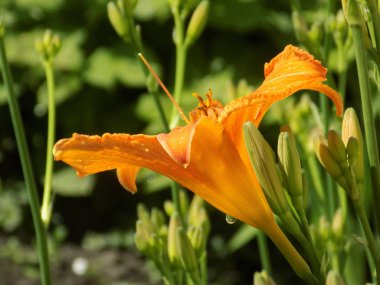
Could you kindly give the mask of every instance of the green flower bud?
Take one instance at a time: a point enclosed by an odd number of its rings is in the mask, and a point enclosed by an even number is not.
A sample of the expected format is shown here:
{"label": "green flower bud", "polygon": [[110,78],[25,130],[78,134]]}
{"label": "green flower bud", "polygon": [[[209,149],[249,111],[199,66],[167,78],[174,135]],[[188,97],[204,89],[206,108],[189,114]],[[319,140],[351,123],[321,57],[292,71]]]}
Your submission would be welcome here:
{"label": "green flower bud", "polygon": [[299,41],[303,43],[308,40],[307,32],[308,34],[308,28],[305,20],[302,14],[301,15],[298,11],[294,10],[292,13],[292,20],[295,33],[296,36]]}
{"label": "green flower bud", "polygon": [[205,253],[206,241],[207,236],[206,236],[202,227],[196,227],[192,226],[187,230],[187,234],[192,245],[196,253],[197,259],[201,258],[204,253]]}
{"label": "green flower bud", "polygon": [[180,208],[183,214],[188,212],[189,204],[188,194],[187,191],[180,190],[179,193],[179,202]]}
{"label": "green flower bud", "polygon": [[[359,122],[355,110],[352,108],[348,108],[345,112],[343,117],[342,128],[342,139],[347,149],[348,154],[349,158],[350,167],[353,167],[356,182],[358,186],[359,190],[363,188],[364,178],[364,160],[363,143],[363,139],[361,130]],[[351,158],[355,157],[354,153],[354,149],[356,146],[352,145],[354,142],[349,143],[351,136],[357,140],[357,158],[353,166],[350,162],[350,156]]]}
{"label": "green flower bud", "polygon": [[254,276],[254,280],[253,285],[276,285],[276,284],[273,280],[267,273],[266,271],[263,271],[259,272],[255,272]]}
{"label": "green flower bud", "polygon": [[342,278],[338,272],[333,270],[330,270],[327,276],[326,281],[326,285],[345,285],[345,284]]}
{"label": "green flower bud", "polygon": [[307,33],[307,35],[309,39],[312,43],[318,44],[321,43],[323,36],[323,27],[321,24],[321,23],[316,22],[314,23],[313,23],[310,29]]}
{"label": "green flower bud", "polygon": [[163,208],[164,206],[164,210],[167,216],[171,216],[175,211],[175,208],[173,202],[170,200],[166,200],[164,203]]}
{"label": "green flower bud", "polygon": [[277,170],[273,151],[254,124],[252,122],[248,122],[243,125],[244,131],[244,141],[253,167],[257,177],[263,189],[265,195],[274,213],[280,215],[289,211],[289,205]]}
{"label": "green flower bud", "polygon": [[137,207],[137,212],[138,220],[139,220],[143,223],[145,228],[151,233],[152,233],[156,230],[155,229],[150,219],[150,215],[148,211],[144,205],[140,203]]}
{"label": "green flower bud", "polygon": [[35,43],[35,48],[37,52],[41,54],[42,58],[45,60],[52,60],[56,55],[59,51],[61,47],[61,40],[59,36],[52,33],[51,30],[46,30],[41,40],[36,40]]}
{"label": "green flower bud", "polygon": [[196,195],[194,195],[191,203],[189,208],[187,221],[188,225],[196,227],[202,226],[205,234],[208,235],[210,228],[210,222],[206,211],[204,208],[204,201],[200,196]]}
{"label": "green flower bud", "polygon": [[170,218],[169,226],[168,231],[168,239],[167,243],[168,249],[168,253],[169,259],[172,264],[177,269],[180,264],[180,259],[177,245],[177,241],[178,237],[177,234],[177,230],[181,227],[181,223],[180,218],[177,212],[174,212]]}
{"label": "green flower bud", "polygon": [[332,223],[332,230],[334,234],[337,239],[342,239],[343,235],[344,222],[343,217],[343,212],[341,208],[339,208],[335,213]]}
{"label": "green flower bud", "polygon": [[134,241],[137,249],[141,252],[147,255],[148,251],[148,245],[149,245],[147,241],[144,236],[143,236],[139,233],[135,233],[134,237]]}
{"label": "green flower bud", "polygon": [[328,147],[332,156],[333,156],[336,161],[341,169],[345,174],[348,173],[347,156],[346,149],[344,144],[342,140],[339,136],[336,131],[332,130],[329,130],[328,135]]}
{"label": "green flower bud", "polygon": [[303,209],[303,200],[302,196],[303,192],[302,173],[300,159],[296,146],[295,139],[289,128],[282,128],[278,141],[278,150],[279,163],[283,181],[296,209]]}
{"label": "green flower bud", "polygon": [[128,25],[122,10],[118,5],[111,1],[112,2],[108,2],[107,7],[107,11],[109,20],[114,29],[119,36],[124,39],[129,40],[130,40],[129,33]]}
{"label": "green flower bud", "polygon": [[187,272],[191,274],[192,279],[196,279],[196,283],[195,281],[194,284],[199,284],[199,276],[198,271],[199,273],[198,263],[195,251],[186,233],[184,228],[181,227],[177,229],[176,234],[177,235],[176,242],[176,246],[177,250],[181,263],[183,267]]}
{"label": "green flower bud", "polygon": [[342,5],[344,14],[349,25],[352,26],[364,26],[364,19],[361,12],[359,4],[360,3],[356,0],[342,0]]}
{"label": "green flower bud", "polygon": [[347,153],[349,165],[352,167],[354,167],[358,159],[358,142],[356,138],[352,137],[350,137],[347,144]]}
{"label": "green flower bud", "polygon": [[209,2],[206,0],[202,0],[196,8],[192,15],[187,29],[185,42],[188,46],[189,45],[193,44],[198,38],[203,31],[205,27],[207,22],[209,6]]}
{"label": "green flower bud", "polygon": [[323,136],[319,134],[314,137],[314,146],[315,152],[320,162],[327,171],[341,187],[348,191],[349,188],[347,182],[346,182],[344,174],[340,167],[338,163],[333,156],[330,151]]}
{"label": "green flower bud", "polygon": [[151,219],[150,219],[152,224],[155,229],[156,234],[157,233],[160,233],[162,227],[167,226],[165,225],[166,221],[164,215],[160,210],[154,207],[151,212]]}

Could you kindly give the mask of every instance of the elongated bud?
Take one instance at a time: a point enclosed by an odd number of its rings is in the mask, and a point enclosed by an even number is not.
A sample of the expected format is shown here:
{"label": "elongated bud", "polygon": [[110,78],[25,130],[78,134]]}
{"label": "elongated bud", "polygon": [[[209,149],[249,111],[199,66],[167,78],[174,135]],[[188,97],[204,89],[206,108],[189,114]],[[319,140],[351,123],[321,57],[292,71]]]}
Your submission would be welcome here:
{"label": "elongated bud", "polygon": [[152,232],[151,232],[145,227],[144,223],[140,220],[139,219],[136,223],[136,233],[134,237],[135,243],[136,246],[138,250],[145,254],[148,254],[149,246],[149,242],[150,236]]}
{"label": "elongated bud", "polygon": [[289,205],[284,192],[279,175],[276,168],[273,151],[254,124],[250,122],[248,122],[243,125],[244,131],[244,140],[251,162],[257,177],[262,187],[269,204],[274,212],[279,215],[288,211],[289,209]]}
{"label": "elongated bud", "polygon": [[349,188],[344,176],[344,174],[340,167],[338,163],[333,156],[330,151],[323,136],[319,134],[314,137],[314,146],[315,152],[320,162],[327,171],[334,179],[338,184],[346,190],[350,189]]}
{"label": "elongated bud", "polygon": [[193,44],[199,37],[203,31],[206,25],[208,16],[209,5],[209,1],[207,0],[202,0],[196,8],[192,15],[187,29],[186,36],[186,44],[189,45]]}
{"label": "elongated bud", "polygon": [[107,11],[109,20],[114,29],[119,36],[124,39],[129,40],[129,32],[128,25],[123,12],[120,8],[116,3],[111,1],[112,2],[108,2],[107,7]]}
{"label": "elongated bud", "polygon": [[165,226],[165,218],[163,213],[159,209],[154,207],[151,211],[151,217],[150,219],[152,224],[155,229],[155,232],[159,234],[161,230],[161,228]]}
{"label": "elongated bud", "polygon": [[143,223],[145,228],[150,232],[153,233],[155,229],[150,219],[150,215],[148,211],[144,205],[140,203],[137,207],[137,212],[138,220],[139,220]]}
{"label": "elongated bud", "polygon": [[331,154],[341,167],[344,165],[345,167],[347,164],[347,158],[346,149],[344,144],[342,140],[339,136],[336,131],[332,130],[330,130],[329,129],[327,138],[328,142],[328,146]]}
{"label": "elongated bud", "polygon": [[266,271],[263,271],[259,272],[255,272],[254,276],[254,280],[253,285],[276,285],[276,284],[273,280],[268,274]]}
{"label": "elongated bud", "polygon": [[349,25],[352,26],[363,26],[364,24],[364,19],[361,13],[361,8],[360,10],[359,2],[356,0],[342,0],[342,5],[344,14]]}
{"label": "elongated bud", "polygon": [[177,235],[177,231],[181,226],[181,224],[179,216],[177,212],[174,212],[171,217],[170,219],[168,231],[168,240],[167,244],[168,248],[168,253],[169,259],[172,263],[175,268],[177,268],[180,264],[179,251],[178,253],[177,242],[178,237]]}
{"label": "elongated bud", "polygon": [[328,274],[326,280],[326,285],[345,285],[345,284],[342,278],[338,272],[334,270],[330,270]]}
{"label": "elongated bud", "polygon": [[207,236],[209,232],[210,226],[210,222],[206,211],[204,207],[204,201],[200,196],[196,195],[195,194],[191,202],[188,213],[188,225],[191,225],[196,227],[201,226],[203,227],[206,235]]}
{"label": "elongated bud", "polygon": [[295,33],[296,36],[299,41],[303,43],[304,42],[308,40],[308,34],[307,36],[308,30],[308,28],[305,20],[302,14],[298,13],[300,12],[295,10],[292,13],[292,18],[293,26]]}
{"label": "elongated bud", "polygon": [[278,141],[278,154],[280,167],[283,181],[290,196],[297,209],[303,209],[303,202],[302,195],[303,191],[302,174],[300,159],[296,146],[295,139],[289,128],[282,128]]}
{"label": "elongated bud", "polygon": [[349,158],[349,164],[350,162],[350,156],[351,158],[355,157],[354,153],[354,149],[356,146],[352,145],[354,142],[349,143],[350,138],[355,138],[357,142],[357,152],[357,158],[354,165],[350,164],[350,166],[354,168],[355,178],[357,184],[359,189],[363,188],[364,178],[364,160],[363,143],[363,139],[361,130],[359,122],[355,110],[352,108],[348,108],[344,114],[342,125],[342,139],[347,149],[348,154]]}
{"label": "elongated bud", "polygon": [[[176,245],[178,254],[182,265],[184,269],[188,272],[192,274],[193,279],[199,279],[198,270],[199,272],[198,263],[195,251],[188,237],[184,228],[180,227],[179,229],[178,227],[176,234],[177,234]],[[199,285],[199,281],[194,283]]]}
{"label": "elongated bud", "polygon": [[342,239],[343,235],[344,221],[345,223],[343,216],[343,212],[341,208],[339,208],[335,213],[332,223],[332,230],[334,234],[337,239]]}
{"label": "elongated bud", "polygon": [[188,228],[187,234],[192,245],[195,251],[196,255],[198,259],[202,257],[202,256],[205,252],[206,241],[207,237],[204,232],[203,227],[196,227],[192,226]]}

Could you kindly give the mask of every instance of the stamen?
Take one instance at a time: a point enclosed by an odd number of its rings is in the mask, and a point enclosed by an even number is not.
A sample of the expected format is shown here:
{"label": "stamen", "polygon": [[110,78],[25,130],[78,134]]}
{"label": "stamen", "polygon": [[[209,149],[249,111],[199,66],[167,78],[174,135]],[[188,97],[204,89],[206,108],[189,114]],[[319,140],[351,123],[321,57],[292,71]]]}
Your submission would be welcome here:
{"label": "stamen", "polygon": [[185,115],[182,109],[181,108],[170,93],[161,80],[150,65],[145,58],[141,53],[138,53],[138,56],[147,67],[158,83],[165,93],[169,98],[176,108],[180,114],[180,115],[185,122],[186,122],[189,126],[190,122]]}

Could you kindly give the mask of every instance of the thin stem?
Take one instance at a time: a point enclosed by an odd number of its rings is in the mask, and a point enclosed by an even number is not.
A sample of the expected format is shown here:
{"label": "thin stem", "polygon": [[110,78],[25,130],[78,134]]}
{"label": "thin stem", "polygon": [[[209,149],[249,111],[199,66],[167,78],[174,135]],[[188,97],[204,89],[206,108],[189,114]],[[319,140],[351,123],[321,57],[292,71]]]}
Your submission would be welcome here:
{"label": "thin stem", "polygon": [[50,285],[51,281],[49,263],[49,259],[46,232],[41,219],[40,212],[40,207],[38,199],[37,189],[35,181],[30,157],[27,145],[24,129],[18,104],[14,92],[11,74],[7,63],[6,52],[4,42],[4,31],[1,22],[0,25],[0,66],[6,92],[8,96],[8,100],[12,122],[15,133],[18,148],[28,197],[35,231],[38,255],[40,264],[40,269],[41,285]]}
{"label": "thin stem", "polygon": [[367,218],[363,207],[360,199],[352,199],[355,211],[358,216],[364,231],[367,241],[369,250],[375,264],[376,270],[376,274],[377,284],[380,284],[380,251],[377,246],[375,239],[372,232],[371,227]]}
{"label": "thin stem", "polygon": [[[185,70],[186,66],[187,52],[187,47],[184,40],[184,27],[183,16],[182,18],[178,9],[173,9],[173,13],[175,28],[175,34],[176,56],[175,78],[174,89],[174,98],[177,103],[180,104],[181,100],[184,83]],[[177,122],[177,112],[173,106],[170,118],[170,127],[172,128],[176,126]]]}
{"label": "thin stem", "polygon": [[56,119],[55,102],[55,85],[54,81],[53,58],[44,61],[44,65],[46,77],[47,84],[48,102],[48,116],[47,141],[46,158],[45,179],[43,197],[42,205],[41,210],[41,214],[42,220],[47,229],[51,219],[53,199],[52,201],[52,187],[51,189],[53,166],[53,155],[52,155],[55,137],[55,123]]}
{"label": "thin stem", "polygon": [[272,268],[270,260],[269,252],[266,238],[265,234],[261,231],[258,231],[257,242],[258,240],[258,246],[261,264],[264,270],[270,275],[272,275]]}
{"label": "thin stem", "polygon": [[376,176],[380,169],[379,154],[377,145],[376,130],[372,106],[372,99],[370,91],[367,58],[366,59],[365,49],[363,41],[361,27],[355,25],[351,27],[356,53],[356,58],[359,82],[362,106],[363,120],[364,121],[365,135],[368,155],[371,172],[373,194],[375,200],[374,207],[378,224],[380,221],[380,208],[376,205],[380,205],[380,179]]}
{"label": "thin stem", "polygon": [[374,34],[375,38],[376,50],[379,51],[380,49],[380,20],[379,13],[376,1],[374,0],[366,0],[367,4],[371,14],[373,27]]}
{"label": "thin stem", "polygon": [[200,269],[201,281],[201,285],[207,285],[207,274],[208,276],[207,270],[208,272],[207,263],[207,253],[205,250],[201,258],[200,259]]}

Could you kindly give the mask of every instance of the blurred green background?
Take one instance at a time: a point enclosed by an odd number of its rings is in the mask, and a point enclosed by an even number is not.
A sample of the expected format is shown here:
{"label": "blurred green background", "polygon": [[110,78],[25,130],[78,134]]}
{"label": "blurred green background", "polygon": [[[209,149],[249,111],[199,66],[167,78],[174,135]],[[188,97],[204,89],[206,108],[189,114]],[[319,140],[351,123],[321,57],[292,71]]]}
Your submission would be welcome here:
{"label": "blurred green background", "polygon": [[[88,134],[101,134],[105,132],[142,133],[156,134],[164,131],[151,95],[147,93],[143,74],[132,50],[116,34],[108,21],[105,0],[66,1],[62,0],[0,0],[0,12],[7,25],[6,45],[24,122],[39,188],[42,189],[45,161],[47,114],[47,100],[43,68],[33,43],[48,27],[62,38],[62,48],[56,60],[57,139],[70,136],[74,132]],[[170,196],[167,179],[146,171],[139,176],[139,193],[133,196],[119,186],[114,172],[103,173],[81,179],[77,178],[74,171],[61,163],[56,163],[53,184],[56,195],[51,232],[53,271],[57,284],[159,284],[160,280],[152,265],[144,265],[144,259],[134,250],[133,237],[137,203],[142,202],[149,206],[161,206]],[[191,92],[203,94],[211,87],[215,97],[223,102],[245,94],[263,81],[263,65],[283,49],[286,44],[297,44],[291,22],[291,9],[287,0],[211,0],[208,25],[201,37],[189,51],[183,105],[188,111],[198,103]],[[21,168],[3,87],[0,83],[0,276],[5,276],[1,284],[38,284],[36,260],[31,247],[34,233],[25,193]],[[225,215],[209,207],[212,225],[209,247],[209,284],[251,284],[253,272],[261,269],[255,242],[238,244],[236,252],[229,241],[241,224],[227,225]],[[169,89],[173,91],[175,50],[172,40],[173,20],[166,0],[139,0],[135,12],[136,21],[140,24],[147,58],[158,67],[161,78]],[[282,265],[276,269],[285,284],[299,282],[277,250],[271,247],[272,263]],[[79,256],[96,264],[84,275],[78,274],[71,268]],[[262,129],[274,140],[279,130],[278,120],[267,119]],[[269,118],[282,117],[277,108],[269,112]],[[162,95],[165,110],[169,113],[171,106],[168,100]]]}

